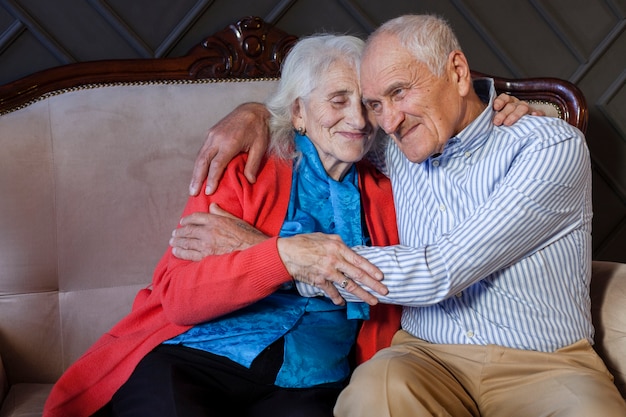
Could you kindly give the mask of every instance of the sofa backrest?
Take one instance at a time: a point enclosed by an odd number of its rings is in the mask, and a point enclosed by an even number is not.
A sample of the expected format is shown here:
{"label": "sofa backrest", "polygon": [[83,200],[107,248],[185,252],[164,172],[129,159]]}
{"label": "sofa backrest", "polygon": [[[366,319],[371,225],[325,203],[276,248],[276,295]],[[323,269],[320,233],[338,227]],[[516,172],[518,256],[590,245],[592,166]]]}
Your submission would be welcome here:
{"label": "sofa backrest", "polygon": [[209,127],[240,103],[251,100],[263,101],[274,86],[275,80],[196,82],[172,84],[113,85],[83,88],[52,96],[0,117],[0,231],[0,352],[10,381],[51,382],[97,338],[129,311],[134,293],[151,282],[153,269],[166,248],[169,236],[176,225],[185,203],[193,162]]}

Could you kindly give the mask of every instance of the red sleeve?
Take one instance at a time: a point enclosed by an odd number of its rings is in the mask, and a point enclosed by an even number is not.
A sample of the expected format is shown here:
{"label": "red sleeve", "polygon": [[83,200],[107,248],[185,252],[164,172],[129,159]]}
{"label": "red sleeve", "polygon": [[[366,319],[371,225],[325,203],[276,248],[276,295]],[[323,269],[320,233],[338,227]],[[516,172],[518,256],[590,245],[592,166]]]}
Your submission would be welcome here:
{"label": "red sleeve", "polygon": [[272,237],[262,243],[248,249],[223,255],[209,256],[198,262],[184,261],[172,255],[170,247],[158,265],[153,278],[153,296],[159,297],[168,320],[179,325],[193,325],[239,309],[271,294],[282,284],[291,280],[278,254],[276,235],[282,224],[287,208],[291,175],[275,171],[279,168],[276,163],[265,163],[255,185],[250,185],[242,174],[245,157],[241,156],[231,163],[217,191],[209,197],[204,194],[189,199],[182,216],[197,212],[207,212],[211,202],[216,202],[224,209],[234,215],[245,220]]}

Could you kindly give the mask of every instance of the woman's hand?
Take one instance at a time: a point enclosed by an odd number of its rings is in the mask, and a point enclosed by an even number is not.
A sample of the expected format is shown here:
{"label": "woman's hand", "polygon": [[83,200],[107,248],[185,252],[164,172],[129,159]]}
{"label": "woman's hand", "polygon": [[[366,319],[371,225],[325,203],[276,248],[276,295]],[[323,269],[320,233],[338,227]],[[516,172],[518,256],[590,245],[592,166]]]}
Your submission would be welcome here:
{"label": "woman's hand", "polygon": [[[377,304],[377,298],[361,288],[365,286],[384,296],[388,293],[387,287],[382,284],[382,272],[367,260],[353,252],[338,236],[319,233],[312,233],[278,239],[277,247],[282,261],[290,275],[296,280],[312,285],[325,292],[335,304],[340,305],[345,303],[336,286],[340,287],[371,305]],[[247,223],[233,216],[213,202],[208,213],[194,213],[181,219],[181,227],[174,230],[170,242],[173,254],[178,258],[191,261],[200,261],[206,256],[223,254],[245,249],[263,241],[268,237]]]}
{"label": "woman's hand", "polygon": [[254,227],[240,219],[236,218],[213,202],[210,206],[209,213],[194,213],[183,218],[180,222],[181,227],[175,229],[169,242],[173,255],[183,260],[198,261],[209,255],[218,255],[232,252],[238,250],[243,250],[269,238]]}
{"label": "woman's hand", "polygon": [[324,291],[335,304],[340,305],[345,303],[337,288],[339,287],[349,292],[371,305],[375,305],[378,301],[376,297],[364,290],[361,286],[365,286],[382,295],[386,295],[388,291],[387,287],[380,282],[383,278],[383,274],[379,269],[364,258],[358,255],[345,245],[339,236],[319,233],[301,234],[286,238],[278,238],[277,245],[280,257],[288,272],[294,279],[316,287]]}

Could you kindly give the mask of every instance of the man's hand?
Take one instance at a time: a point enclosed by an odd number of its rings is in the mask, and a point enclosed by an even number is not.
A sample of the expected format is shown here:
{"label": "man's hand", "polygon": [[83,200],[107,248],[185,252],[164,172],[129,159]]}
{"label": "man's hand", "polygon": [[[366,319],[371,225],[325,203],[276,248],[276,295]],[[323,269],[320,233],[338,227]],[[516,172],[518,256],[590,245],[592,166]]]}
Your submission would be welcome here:
{"label": "man's hand", "polygon": [[493,106],[497,112],[494,117],[493,122],[496,126],[504,125],[507,126],[511,126],[523,116],[528,114],[540,116],[546,115],[543,110],[533,107],[529,103],[520,100],[513,96],[505,94],[500,94],[495,100]]}
{"label": "man's hand", "polygon": [[217,187],[218,182],[229,162],[239,153],[243,151],[248,152],[248,159],[244,173],[247,179],[253,184],[256,180],[256,174],[269,143],[269,131],[268,127],[269,113],[262,103],[244,103],[222,119],[208,131],[206,139],[196,158],[188,194],[194,196],[199,194],[201,185],[206,177],[207,181],[205,192],[208,196],[213,193]]}
{"label": "man's hand", "polygon": [[233,216],[220,208],[217,204],[213,203],[210,207],[209,213],[194,213],[182,219],[180,228],[175,229],[169,242],[173,253],[177,257],[184,260],[199,261],[207,256],[223,254],[245,249],[267,239],[265,235],[247,223]]}
{"label": "man's hand", "polygon": [[386,295],[388,291],[387,287],[380,282],[383,278],[382,272],[376,267],[364,258],[358,255],[342,242],[340,236],[318,233],[296,235],[286,238],[279,238],[277,245],[280,257],[289,273],[294,279],[314,286],[324,291],[335,304],[340,305],[346,302],[341,296],[335,285],[344,289],[371,305],[378,303],[377,298],[364,290],[361,286],[365,286],[382,295]]}

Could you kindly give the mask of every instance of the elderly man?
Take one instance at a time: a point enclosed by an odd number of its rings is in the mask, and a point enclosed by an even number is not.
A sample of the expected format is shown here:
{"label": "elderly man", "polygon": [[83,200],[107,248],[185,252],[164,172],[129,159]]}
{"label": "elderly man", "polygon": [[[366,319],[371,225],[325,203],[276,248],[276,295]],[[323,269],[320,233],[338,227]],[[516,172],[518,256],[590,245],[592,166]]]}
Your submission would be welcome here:
{"label": "elderly man", "polygon": [[[625,416],[626,406],[601,359],[594,353],[589,293],[591,229],[591,175],[588,151],[582,133],[557,118],[524,117],[513,126],[496,126],[492,123],[495,92],[491,79],[472,82],[469,65],[451,28],[441,19],[431,16],[404,16],[386,23],[370,36],[361,64],[363,102],[390,139],[382,142],[375,159],[379,168],[391,178],[401,245],[389,247],[357,247],[352,250],[382,270],[389,293],[378,298],[383,302],[403,305],[402,326],[390,346],[356,369],[349,385],[340,396],[335,409],[336,416],[417,416],[440,415],[465,416]],[[355,261],[346,247],[315,261],[337,266]],[[349,301],[357,299],[339,286],[340,294]],[[313,286],[307,296],[322,295]],[[353,275],[349,287],[362,277]]]}
{"label": "elderly man", "polygon": [[395,274],[409,276],[401,328],[391,346],[357,369],[335,408],[336,416],[435,415],[470,416],[625,416],[626,407],[604,365],[592,348],[593,336],[589,297],[591,226],[591,178],[589,158],[583,134],[557,119],[526,117],[508,129],[492,127],[489,100],[495,97],[490,79],[472,87],[468,63],[449,25],[433,16],[403,16],[384,24],[370,37],[361,64],[361,81],[364,104],[374,113],[380,126],[394,139],[385,147],[382,162],[392,181],[401,242],[410,248],[358,251],[385,272],[385,282]]}

